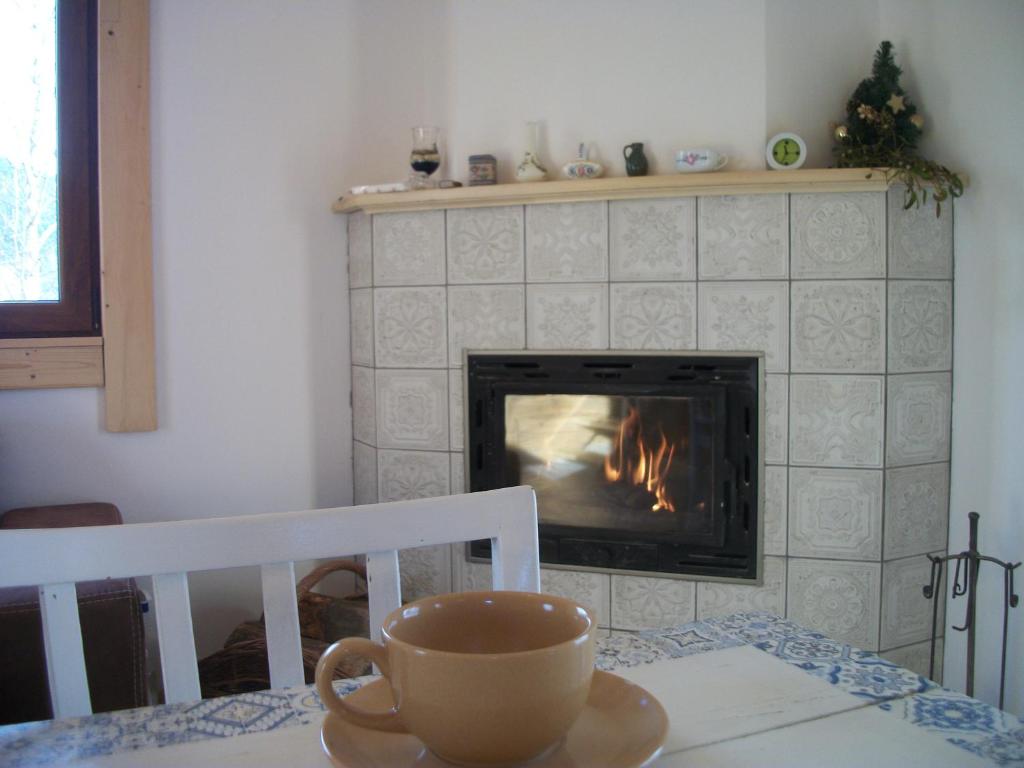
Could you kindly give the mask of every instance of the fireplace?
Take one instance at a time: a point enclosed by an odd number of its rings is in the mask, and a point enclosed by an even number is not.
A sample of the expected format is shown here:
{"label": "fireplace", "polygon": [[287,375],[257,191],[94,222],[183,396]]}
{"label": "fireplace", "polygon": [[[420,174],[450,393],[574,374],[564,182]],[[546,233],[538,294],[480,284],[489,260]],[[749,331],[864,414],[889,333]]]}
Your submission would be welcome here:
{"label": "fireplace", "polygon": [[[902,188],[886,194],[884,175],[867,180],[859,169],[739,175],[730,191],[726,177],[659,177],[665,197],[650,199],[651,189],[627,178],[544,186],[544,202],[514,186],[464,189],[458,198],[430,198],[431,210],[400,210],[418,195],[374,197],[375,210],[351,213],[348,219],[352,366],[353,492],[357,504],[441,495],[507,482],[502,475],[486,479],[472,466],[480,439],[466,415],[466,350],[569,350],[622,360],[626,351],[680,357],[683,349],[708,358],[720,350],[764,350],[764,378],[756,377],[759,411],[752,421],[763,450],[753,465],[755,538],[764,556],[759,579],[743,578],[750,569],[701,567],[694,575],[652,569],[652,559],[620,570],[609,565],[624,549],[600,551],[592,529],[561,538],[570,561],[575,538],[588,542],[586,562],[605,565],[542,564],[542,588],[593,607],[601,626],[620,631],[642,630],[741,611],[768,610],[867,650],[880,650],[899,663],[927,657],[930,610],[919,589],[928,581],[928,554],[945,552],[948,522],[953,240],[952,217],[927,208],[904,210]],[[488,588],[492,571],[459,545],[401,552],[403,596],[413,598],[455,590]],[[587,369],[586,381],[608,384],[631,379],[620,369]],[[651,553],[659,545],[650,529],[616,539]],[[542,383],[542,369],[520,369],[507,386]],[[650,501],[648,525],[668,524]],[[616,396],[615,392],[580,389],[552,393]],[[599,405],[628,416],[631,401]],[[578,200],[584,184],[590,194],[612,198]],[[634,399],[651,394],[635,390],[616,395]],[[551,557],[545,521],[545,560]]]}
{"label": "fireplace", "polygon": [[[552,566],[758,583],[761,576],[761,431],[763,356],[734,354],[469,352],[466,361],[467,460],[469,488],[474,491],[525,484],[537,491],[541,561]],[[471,542],[470,557],[485,560],[489,555],[489,541]]]}

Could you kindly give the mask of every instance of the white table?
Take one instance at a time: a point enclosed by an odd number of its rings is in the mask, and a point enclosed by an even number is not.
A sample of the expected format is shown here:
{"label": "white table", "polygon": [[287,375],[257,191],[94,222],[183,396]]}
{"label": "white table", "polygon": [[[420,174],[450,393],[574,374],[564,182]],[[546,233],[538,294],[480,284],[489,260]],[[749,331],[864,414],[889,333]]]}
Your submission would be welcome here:
{"label": "white table", "polygon": [[[928,766],[1024,766],[1024,727],[1019,720],[986,704],[942,688],[915,673],[768,614],[739,614],[631,636],[616,636],[600,640],[598,665],[643,686],[661,701],[670,717],[670,733],[656,766]],[[318,743],[323,711],[311,688],[250,694],[186,704],[0,728],[0,766],[72,765],[111,768],[115,766],[305,766],[323,768],[329,764]],[[352,690],[370,678],[338,684]]]}

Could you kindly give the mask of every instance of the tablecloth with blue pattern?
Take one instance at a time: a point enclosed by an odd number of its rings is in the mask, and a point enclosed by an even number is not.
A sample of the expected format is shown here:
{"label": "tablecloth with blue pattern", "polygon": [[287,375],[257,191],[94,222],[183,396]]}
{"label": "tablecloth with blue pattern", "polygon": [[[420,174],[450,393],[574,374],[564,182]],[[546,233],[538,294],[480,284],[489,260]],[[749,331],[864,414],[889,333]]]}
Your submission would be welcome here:
{"label": "tablecloth with blue pattern", "polygon": [[[687,623],[676,627],[630,634],[618,634],[598,640],[597,667],[607,671],[748,644],[864,700],[866,706],[873,706],[900,716],[909,723],[937,734],[952,744],[1002,766],[1024,766],[1024,726],[1016,717],[975,699],[944,688],[926,678],[882,658],[770,614],[751,612]],[[150,707],[91,716],[0,727],[0,765],[14,768],[59,764],[81,758],[265,731],[318,722],[323,716],[323,707],[312,685],[299,688],[259,692],[189,703]],[[348,693],[374,678],[369,677],[337,682],[339,692]]]}

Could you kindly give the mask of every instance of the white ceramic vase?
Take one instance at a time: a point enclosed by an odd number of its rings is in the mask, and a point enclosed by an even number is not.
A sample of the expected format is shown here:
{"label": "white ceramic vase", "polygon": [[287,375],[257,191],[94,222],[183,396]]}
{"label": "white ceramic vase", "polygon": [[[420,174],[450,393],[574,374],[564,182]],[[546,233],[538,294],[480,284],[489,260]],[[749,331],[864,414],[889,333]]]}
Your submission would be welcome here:
{"label": "white ceramic vase", "polygon": [[537,152],[537,141],[539,122],[526,122],[526,143],[527,147],[523,157],[516,167],[515,177],[518,182],[533,182],[545,180],[547,175],[547,170],[540,162]]}

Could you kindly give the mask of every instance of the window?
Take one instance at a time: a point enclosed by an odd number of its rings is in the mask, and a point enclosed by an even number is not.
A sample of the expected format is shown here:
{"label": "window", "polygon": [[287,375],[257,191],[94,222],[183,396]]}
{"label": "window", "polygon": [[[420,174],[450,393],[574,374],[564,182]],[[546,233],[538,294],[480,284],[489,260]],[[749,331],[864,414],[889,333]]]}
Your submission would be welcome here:
{"label": "window", "polygon": [[96,50],[96,0],[6,0],[0,4],[0,103],[5,113],[0,125],[0,337],[82,336],[99,334],[97,189]]}

